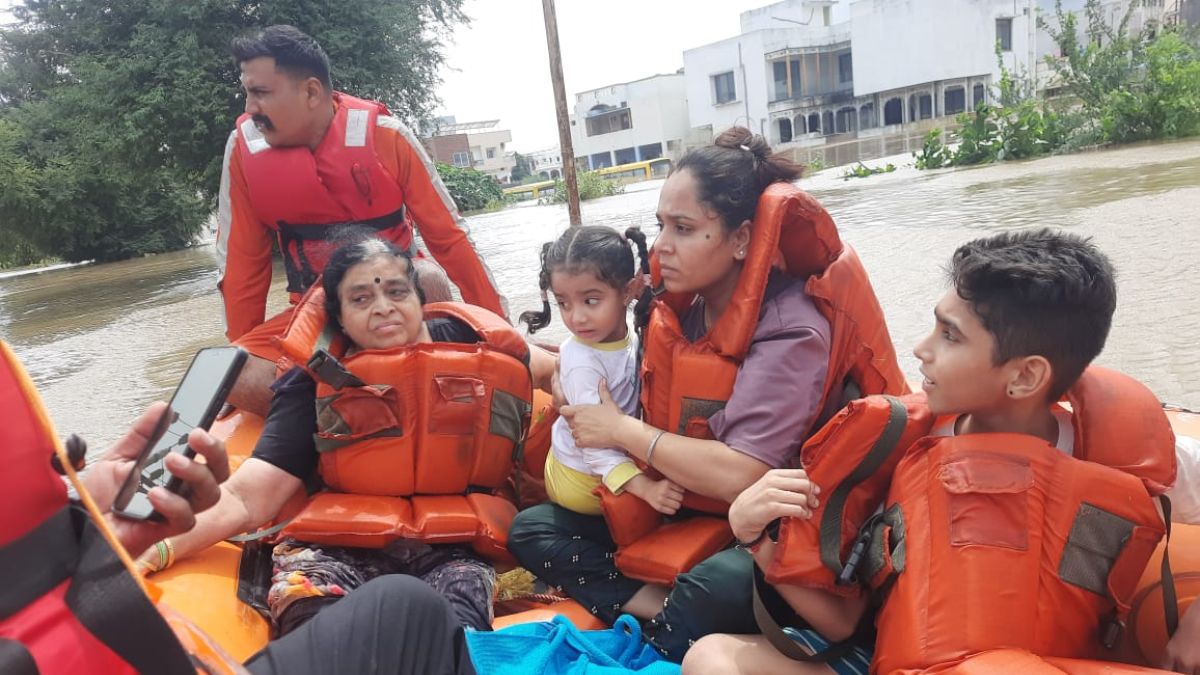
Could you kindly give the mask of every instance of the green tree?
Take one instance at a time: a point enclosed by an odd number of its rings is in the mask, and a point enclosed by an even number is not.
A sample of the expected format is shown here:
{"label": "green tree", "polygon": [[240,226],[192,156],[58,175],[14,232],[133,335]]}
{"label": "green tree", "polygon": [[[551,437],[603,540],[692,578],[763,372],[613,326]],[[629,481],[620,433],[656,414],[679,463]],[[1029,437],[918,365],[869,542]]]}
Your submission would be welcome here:
{"label": "green tree", "polygon": [[313,35],[330,54],[335,86],[360,96],[382,100],[398,115],[413,123],[431,114],[445,37],[454,25],[465,21],[460,0],[344,0],[338,3],[310,0],[267,0],[251,3],[229,0],[27,0],[13,9],[16,26],[0,32],[0,119],[7,121],[6,146],[33,177],[33,192],[23,212],[0,199],[1,246],[20,240],[47,254],[71,260],[86,258],[113,259],[183,247],[192,240],[216,199],[223,147],[242,105],[237,86],[237,70],[227,50],[229,38],[274,23],[290,23]]}
{"label": "green tree", "polygon": [[438,162],[436,168],[452,198],[460,211],[468,212],[482,209],[492,203],[503,199],[503,189],[487,174],[471,168],[461,168]]}
{"label": "green tree", "polygon": [[511,174],[510,179],[511,183],[519,183],[529,177],[532,173],[528,157],[519,153],[514,153],[516,164]]}

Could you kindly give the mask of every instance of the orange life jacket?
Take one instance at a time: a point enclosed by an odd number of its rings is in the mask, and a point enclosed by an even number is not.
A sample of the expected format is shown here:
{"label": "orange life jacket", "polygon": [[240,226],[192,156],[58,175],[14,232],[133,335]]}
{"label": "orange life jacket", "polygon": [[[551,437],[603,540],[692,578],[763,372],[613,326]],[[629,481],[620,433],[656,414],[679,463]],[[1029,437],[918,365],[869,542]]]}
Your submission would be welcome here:
{"label": "orange life jacket", "polygon": [[765,572],[765,579],[772,584],[788,584],[821,589],[841,595],[857,595],[861,590],[854,571],[865,553],[866,539],[859,536],[861,528],[884,501],[890,485],[893,471],[908,447],[929,433],[934,421],[922,392],[899,397],[873,396],[851,402],[805,443],[801,451],[801,465],[815,484],[823,488],[820,503],[809,519],[783,518],[772,560]]}
{"label": "orange life jacket", "polygon": [[[679,320],[695,296],[663,293],[655,301],[645,333],[641,375],[643,416],[652,426],[696,438],[713,438],[706,419],[724,407],[732,392],[736,374],[751,345],[770,271],[777,266],[793,278],[806,278],[805,291],[830,324],[832,344],[820,411],[831,394],[849,380],[864,394],[900,394],[907,391],[880,308],[866,272],[853,249],[841,241],[831,217],[814,198],[789,183],[771,184],[760,198],[752,225],[748,254],[728,306],[705,336],[693,343],[685,337]],[[725,517],[727,503],[686,492],[682,506],[722,516],[676,520],[663,526],[661,515],[632,494],[615,496],[601,487],[602,507],[617,547],[616,564],[627,575],[650,582],[672,584],[675,577],[733,540]],[[651,260],[654,285],[662,284],[656,258]],[[808,430],[797,437],[798,444]]]}
{"label": "orange life jacket", "polygon": [[[0,673],[95,673],[105,675],[145,673],[184,674],[245,672],[230,657],[183,618],[156,604],[156,589],[142,580],[75,474],[31,382],[6,344],[0,341],[0,410],[4,410],[4,422],[0,427],[0,450],[4,467],[0,474],[0,564],[7,574],[0,596]],[[64,484],[50,462],[56,455],[84,501],[84,507],[70,504]]]}
{"label": "orange life jacket", "polygon": [[374,144],[377,116],[391,114],[382,103],[360,99],[335,91],[336,112],[325,135],[315,152],[306,147],[272,148],[247,113],[237,120],[237,150],[254,211],[260,221],[277,232],[291,293],[303,293],[323,270],[332,251],[327,237],[334,226],[351,223],[377,230],[380,236],[407,250],[412,245],[412,230],[404,209],[405,195],[398,182],[379,161]]}
{"label": "orange life jacket", "polygon": [[882,673],[953,663],[992,648],[1022,649],[1042,657],[1087,658],[1099,636],[1110,646],[1119,638],[1135,587],[1165,528],[1153,498],[1173,484],[1175,473],[1174,436],[1157,400],[1147,388],[1124,375],[1093,366],[1069,393],[1075,431],[1074,456],[1069,456],[1038,438],[1016,434],[976,434],[922,439],[905,453],[895,471],[884,517],[876,527],[870,555],[872,584],[887,593],[877,618],[878,636],[874,669]]}
{"label": "orange life jacket", "polygon": [[500,317],[487,310],[461,303],[434,303],[424,306],[425,319],[450,318],[463,322],[481,337],[478,343],[431,342],[384,350],[362,350],[345,357],[345,340],[326,323],[323,289],[315,285],[301,302],[281,340],[284,353],[307,368],[317,381],[317,448],[320,453],[319,473],[328,490],[312,497],[303,511],[283,529],[283,534],[306,542],[377,548],[402,537],[433,543],[470,542],[478,552],[492,559],[511,560],[506,548],[508,527],[516,512],[513,504],[494,493],[506,484],[528,428],[532,394],[528,347],[521,335]]}

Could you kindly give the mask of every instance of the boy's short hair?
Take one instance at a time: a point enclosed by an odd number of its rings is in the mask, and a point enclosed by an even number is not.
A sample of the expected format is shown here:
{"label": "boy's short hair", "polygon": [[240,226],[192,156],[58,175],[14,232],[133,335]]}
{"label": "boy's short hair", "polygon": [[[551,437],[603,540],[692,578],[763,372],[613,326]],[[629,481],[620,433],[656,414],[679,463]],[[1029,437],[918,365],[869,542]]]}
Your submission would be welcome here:
{"label": "boy's short hair", "polygon": [[253,35],[233,39],[230,46],[231,52],[239,64],[260,57],[270,57],[274,59],[276,68],[296,78],[316,77],[328,93],[332,91],[329,59],[317,41],[294,26],[281,24],[267,27]]}
{"label": "boy's short hair", "polygon": [[968,303],[995,340],[994,362],[997,366],[1016,357],[1038,355],[1047,359],[1053,368],[1050,398],[1057,401],[1076,381],[1088,365],[1104,348],[1116,302],[1115,272],[1108,258],[1091,243],[1091,238],[1045,228],[1010,232],[968,242],[955,251],[948,274],[959,296]]}

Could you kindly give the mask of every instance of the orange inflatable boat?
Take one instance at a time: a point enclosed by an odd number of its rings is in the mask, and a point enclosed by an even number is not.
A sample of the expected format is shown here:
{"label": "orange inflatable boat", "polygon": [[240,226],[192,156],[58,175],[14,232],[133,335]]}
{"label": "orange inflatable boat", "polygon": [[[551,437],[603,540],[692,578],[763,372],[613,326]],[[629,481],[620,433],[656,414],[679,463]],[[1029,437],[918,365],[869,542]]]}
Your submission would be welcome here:
{"label": "orange inflatable boat", "polygon": [[[260,614],[237,599],[241,547],[235,543],[221,543],[152,577],[153,582],[162,589],[165,603],[188,617],[236,658],[245,659],[262,648],[270,638],[270,627]],[[952,666],[953,673],[1041,672],[1054,673],[1146,672],[1144,668],[1133,668],[1124,664],[1150,667],[1160,663],[1167,642],[1159,564],[1163,548],[1161,544],[1140,582],[1123,640],[1117,649],[1106,653],[1098,646],[1093,660],[1043,659],[1017,650],[1000,650],[984,653]],[[1170,539],[1170,555],[1181,616],[1200,593],[1200,526],[1173,526]],[[239,412],[219,421],[212,430],[225,440],[235,466],[248,457],[260,432],[263,420],[255,416]],[[595,618],[573,601],[561,601],[496,619],[497,627],[528,621],[549,620],[555,613],[564,614],[583,628],[600,628]],[[1200,438],[1200,415],[1171,409],[1167,413],[1177,434]],[[540,391],[541,400],[535,399],[532,437],[546,435],[554,416],[543,413],[548,400]],[[542,443],[530,442],[531,450],[525,461],[535,470],[545,458],[547,437]]]}

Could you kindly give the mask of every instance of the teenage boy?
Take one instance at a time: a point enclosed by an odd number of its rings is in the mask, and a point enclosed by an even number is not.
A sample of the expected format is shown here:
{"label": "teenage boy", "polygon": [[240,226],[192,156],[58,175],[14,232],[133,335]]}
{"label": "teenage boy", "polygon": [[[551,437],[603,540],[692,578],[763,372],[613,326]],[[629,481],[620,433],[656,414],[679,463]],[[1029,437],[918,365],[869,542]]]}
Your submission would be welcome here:
{"label": "teenage boy", "polygon": [[[1005,233],[967,243],[954,252],[948,274],[953,286],[934,307],[935,329],[915,347],[930,412],[939,418],[931,436],[954,437],[988,433],[1019,434],[1055,447],[1066,456],[1076,453],[1071,413],[1054,404],[1073,385],[1104,346],[1117,300],[1113,269],[1107,258],[1085,237],[1044,229]],[[827,665],[794,661],[777,651],[763,635],[708,635],[691,648],[683,663],[683,673],[745,673],[866,672],[871,660],[871,645],[863,645]],[[749,550],[764,571],[774,557],[774,542],[760,535],[772,521],[783,516],[808,517],[818,504],[820,491],[801,469],[772,470],[738,496],[728,514],[738,541],[760,541]],[[853,635],[867,606],[866,597],[843,598],[815,588],[776,584],[775,589],[807,626],[792,635],[814,651]],[[1152,506],[1141,482],[1123,473],[1116,482],[1131,489],[1130,501],[1139,500],[1142,518]],[[928,540],[932,521],[909,517],[904,523],[911,539]],[[985,499],[974,503],[974,514],[994,503]],[[886,503],[897,502],[898,478]],[[994,536],[984,527],[967,535]],[[921,450],[930,450],[928,439],[921,442]],[[1002,577],[989,583],[1005,583]]]}

